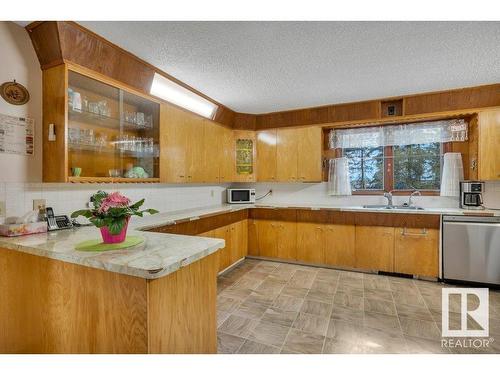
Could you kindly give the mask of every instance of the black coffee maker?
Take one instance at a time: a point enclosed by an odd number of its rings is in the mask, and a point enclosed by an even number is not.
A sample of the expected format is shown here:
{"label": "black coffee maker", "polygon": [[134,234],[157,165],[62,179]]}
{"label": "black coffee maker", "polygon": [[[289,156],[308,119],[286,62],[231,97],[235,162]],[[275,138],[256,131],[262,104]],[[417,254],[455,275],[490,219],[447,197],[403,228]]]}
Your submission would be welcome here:
{"label": "black coffee maker", "polygon": [[460,181],[460,208],[469,209],[484,209],[483,202],[482,194],[484,191],[484,187],[485,185],[483,181]]}

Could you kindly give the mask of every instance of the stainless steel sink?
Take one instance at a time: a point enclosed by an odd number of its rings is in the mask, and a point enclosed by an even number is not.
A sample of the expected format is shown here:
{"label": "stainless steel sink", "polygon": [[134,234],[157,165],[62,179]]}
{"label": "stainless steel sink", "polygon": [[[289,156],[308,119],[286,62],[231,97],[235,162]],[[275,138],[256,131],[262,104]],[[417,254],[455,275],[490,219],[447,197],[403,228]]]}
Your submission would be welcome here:
{"label": "stainless steel sink", "polygon": [[384,205],[364,205],[363,208],[376,209],[398,210],[424,210],[424,208],[416,206],[406,206],[402,205],[398,206]]}
{"label": "stainless steel sink", "polygon": [[364,205],[363,208],[380,209],[392,209],[396,206],[384,205]]}

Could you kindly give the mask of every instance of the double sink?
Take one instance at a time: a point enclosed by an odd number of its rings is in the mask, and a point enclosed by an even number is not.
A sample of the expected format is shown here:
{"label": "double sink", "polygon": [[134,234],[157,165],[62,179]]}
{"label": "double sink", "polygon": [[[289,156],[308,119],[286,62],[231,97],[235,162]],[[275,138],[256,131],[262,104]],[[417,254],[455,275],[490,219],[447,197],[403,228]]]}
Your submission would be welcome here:
{"label": "double sink", "polygon": [[424,210],[424,208],[422,207],[417,206],[401,205],[364,205],[363,208],[373,209],[390,210]]}

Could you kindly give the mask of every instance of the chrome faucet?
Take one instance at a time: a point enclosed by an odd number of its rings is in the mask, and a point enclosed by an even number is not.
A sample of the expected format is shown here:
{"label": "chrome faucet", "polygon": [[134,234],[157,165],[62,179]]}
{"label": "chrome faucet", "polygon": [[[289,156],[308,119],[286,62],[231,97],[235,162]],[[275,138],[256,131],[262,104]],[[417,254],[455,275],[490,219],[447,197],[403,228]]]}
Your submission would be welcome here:
{"label": "chrome faucet", "polygon": [[408,199],[408,207],[412,207],[413,203],[412,198],[417,195],[420,196],[421,196],[421,192],[418,190],[414,190],[416,191],[413,191],[410,195]]}
{"label": "chrome faucet", "polygon": [[388,192],[384,192],[384,199],[385,197],[388,201],[388,206],[393,206],[393,198],[392,191]]}

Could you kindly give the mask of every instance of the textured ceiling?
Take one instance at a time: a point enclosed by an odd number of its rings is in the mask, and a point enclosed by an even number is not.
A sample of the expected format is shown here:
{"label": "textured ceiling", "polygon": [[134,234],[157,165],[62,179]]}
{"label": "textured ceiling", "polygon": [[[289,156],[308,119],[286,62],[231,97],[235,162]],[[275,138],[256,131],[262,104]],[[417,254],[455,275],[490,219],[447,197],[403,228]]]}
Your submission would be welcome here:
{"label": "textured ceiling", "polygon": [[500,82],[500,22],[78,22],[83,25],[232,109],[239,112],[262,113],[329,104],[362,100]]}

